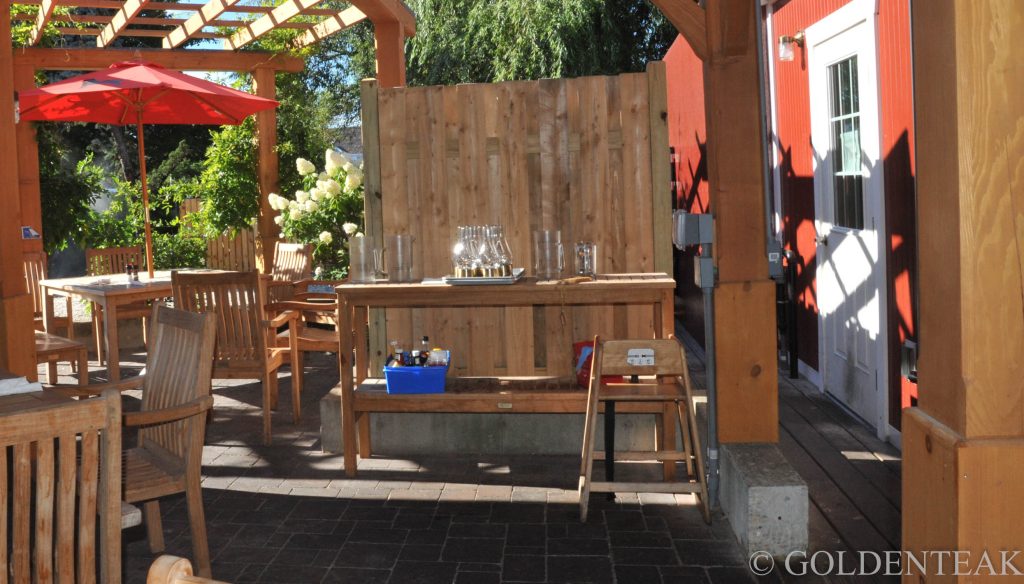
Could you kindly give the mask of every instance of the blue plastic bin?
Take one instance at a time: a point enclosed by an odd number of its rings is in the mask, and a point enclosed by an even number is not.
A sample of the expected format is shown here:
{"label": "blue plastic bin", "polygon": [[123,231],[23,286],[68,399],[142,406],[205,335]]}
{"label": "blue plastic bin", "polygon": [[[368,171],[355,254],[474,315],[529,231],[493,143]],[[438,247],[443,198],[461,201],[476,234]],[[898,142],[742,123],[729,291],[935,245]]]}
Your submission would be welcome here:
{"label": "blue plastic bin", "polygon": [[443,367],[439,366],[422,367],[414,366],[384,367],[387,392],[389,394],[429,394],[445,392],[445,380],[448,369],[447,365]]}

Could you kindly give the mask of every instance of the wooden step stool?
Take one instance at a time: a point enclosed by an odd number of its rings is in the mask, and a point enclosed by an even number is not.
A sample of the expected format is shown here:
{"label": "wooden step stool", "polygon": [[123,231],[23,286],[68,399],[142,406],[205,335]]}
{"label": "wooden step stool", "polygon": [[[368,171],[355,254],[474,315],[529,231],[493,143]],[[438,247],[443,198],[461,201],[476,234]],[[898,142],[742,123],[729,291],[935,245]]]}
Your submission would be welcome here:
{"label": "wooden step stool", "polygon": [[[711,523],[703,456],[693,406],[693,392],[683,347],[674,339],[620,340],[603,341],[598,338],[595,343],[588,395],[579,483],[581,521],[586,521],[590,492],[639,492],[692,493],[697,496],[705,522]],[[592,481],[594,459],[605,459],[605,453],[594,451],[596,422],[600,402],[615,402],[619,401],[674,402],[681,430],[683,451],[676,450],[675,444],[662,445],[665,450],[650,451],[614,452],[614,460],[645,461],[685,461],[686,478],[678,481],[650,482]],[[601,383],[602,376],[648,377],[640,383]],[[667,418],[663,423],[672,423]]]}
{"label": "wooden step stool", "polygon": [[57,384],[57,361],[68,361],[77,366],[77,370],[80,385],[87,385],[89,372],[86,346],[80,342],[44,332],[36,331],[35,336],[36,363],[47,363],[47,383],[52,384]]}

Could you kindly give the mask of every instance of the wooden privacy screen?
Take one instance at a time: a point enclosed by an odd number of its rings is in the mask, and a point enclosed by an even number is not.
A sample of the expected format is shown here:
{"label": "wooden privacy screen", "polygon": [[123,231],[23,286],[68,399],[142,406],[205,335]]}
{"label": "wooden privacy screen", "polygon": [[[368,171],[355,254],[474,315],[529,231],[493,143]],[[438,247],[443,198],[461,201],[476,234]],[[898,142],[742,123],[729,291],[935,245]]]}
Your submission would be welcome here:
{"label": "wooden privacy screen", "polygon": [[[255,230],[251,229],[238,231],[234,236],[226,234],[213,238],[207,238],[206,267],[214,269],[221,269],[235,271],[251,271],[257,269],[255,247]],[[180,206],[179,213],[182,218],[189,214],[200,211],[201,200],[197,199],[185,199]]]}
{"label": "wooden privacy screen", "polygon": [[[671,206],[664,64],[656,61],[642,74],[439,87],[379,88],[373,79],[362,82],[367,234],[382,246],[383,236],[404,232],[415,236],[414,259],[416,277],[438,277],[452,272],[450,253],[457,225],[467,224],[503,224],[517,265],[533,272],[532,232],[541,229],[561,229],[567,272],[571,272],[573,242],[583,239],[598,243],[600,273],[671,272]],[[381,355],[391,338],[409,343],[429,334],[433,343],[452,349],[455,372],[464,375],[571,374],[571,342],[602,336],[639,338],[653,334],[650,310],[641,307],[573,308],[533,308],[439,309],[430,310],[388,309],[385,329],[378,313],[371,317],[370,355]],[[549,352],[547,344],[557,343],[563,351]]]}

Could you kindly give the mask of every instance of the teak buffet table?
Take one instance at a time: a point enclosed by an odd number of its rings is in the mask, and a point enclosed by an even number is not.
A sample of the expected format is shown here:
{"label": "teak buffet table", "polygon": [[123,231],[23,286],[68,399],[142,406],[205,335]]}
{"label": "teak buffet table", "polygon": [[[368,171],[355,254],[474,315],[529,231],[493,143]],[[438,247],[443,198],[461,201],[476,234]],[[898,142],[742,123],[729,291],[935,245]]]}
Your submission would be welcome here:
{"label": "teak buffet table", "polygon": [[[436,281],[408,284],[347,284],[338,286],[338,330],[355,334],[340,334],[339,356],[342,430],[345,472],[349,476],[356,476],[357,456],[370,457],[369,414],[386,412],[461,413],[586,413],[586,391],[576,387],[576,381],[549,377],[449,378],[447,393],[400,395],[387,394],[382,379],[368,371],[367,328],[369,308],[458,307],[465,308],[481,307],[615,305],[648,305],[652,306],[655,337],[666,337],[674,331],[674,280],[664,273],[603,275],[591,282],[565,284],[528,278],[511,285],[453,286]],[[653,411],[648,403],[620,404],[619,412],[665,414],[660,405]],[[658,422],[659,439],[675,441],[675,426]]]}

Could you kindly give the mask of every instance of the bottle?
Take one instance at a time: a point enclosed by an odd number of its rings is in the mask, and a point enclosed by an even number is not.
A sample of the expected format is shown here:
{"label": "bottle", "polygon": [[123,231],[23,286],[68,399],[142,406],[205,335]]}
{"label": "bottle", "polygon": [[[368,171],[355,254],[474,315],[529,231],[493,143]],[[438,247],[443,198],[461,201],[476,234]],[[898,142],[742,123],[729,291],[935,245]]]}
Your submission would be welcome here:
{"label": "bottle", "polygon": [[421,357],[421,353],[418,349],[414,349],[411,353],[410,365],[415,366],[422,366]]}
{"label": "bottle", "polygon": [[429,363],[430,359],[431,351],[428,336],[422,336],[420,344],[420,352],[422,363],[425,367]]}
{"label": "bottle", "polygon": [[132,279],[135,283],[139,281],[139,270],[137,265],[133,264],[132,265]]}
{"label": "bottle", "polygon": [[133,279],[132,276],[132,264],[128,262],[125,266],[125,272],[128,283],[130,285]]}

